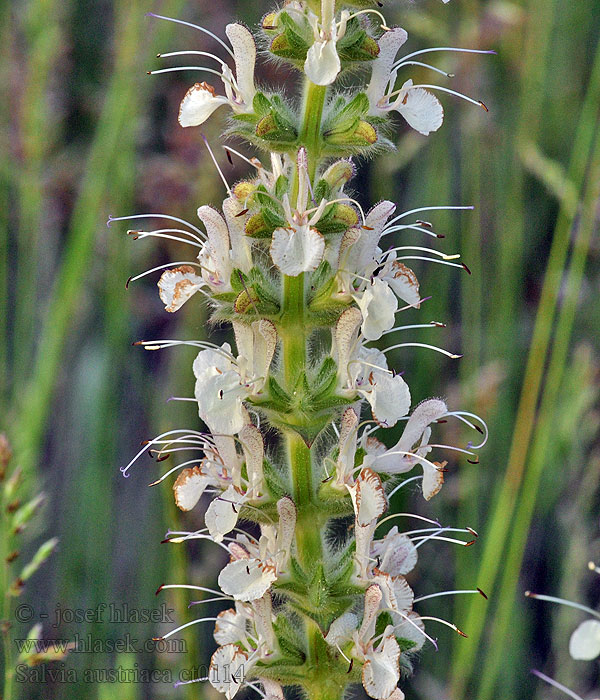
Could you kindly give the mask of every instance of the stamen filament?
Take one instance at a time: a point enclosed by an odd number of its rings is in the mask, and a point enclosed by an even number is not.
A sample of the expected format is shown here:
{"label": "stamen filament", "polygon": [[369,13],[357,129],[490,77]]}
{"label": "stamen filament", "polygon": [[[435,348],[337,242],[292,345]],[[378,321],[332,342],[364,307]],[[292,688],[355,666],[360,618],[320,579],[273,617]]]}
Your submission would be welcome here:
{"label": "stamen filament", "polygon": [[524,596],[531,598],[559,604],[581,610],[599,619],[600,619],[600,613],[585,605],[572,601],[548,595],[531,593],[530,591],[526,591]]}
{"label": "stamen filament", "polygon": [[384,354],[393,350],[406,347],[421,347],[426,349],[430,349],[440,353],[452,359],[459,359],[463,356],[460,354],[453,354],[448,351],[443,349],[436,346],[431,345],[422,343],[403,343],[391,346],[380,351]]}
{"label": "stamen filament", "polygon": [[212,32],[201,26],[178,19],[160,15],[151,12],[145,14],[147,16],[172,22],[193,28],[210,36],[218,42],[228,53],[231,57],[235,59],[235,55],[225,42]]}

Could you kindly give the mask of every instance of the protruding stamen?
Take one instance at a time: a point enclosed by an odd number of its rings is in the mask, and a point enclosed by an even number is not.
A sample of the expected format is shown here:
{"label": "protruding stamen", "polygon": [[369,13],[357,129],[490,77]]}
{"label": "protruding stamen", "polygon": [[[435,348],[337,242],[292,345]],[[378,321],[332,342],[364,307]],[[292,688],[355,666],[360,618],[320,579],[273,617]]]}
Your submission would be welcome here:
{"label": "protruding stamen", "polygon": [[417,251],[426,252],[437,256],[445,260],[451,261],[460,258],[460,254],[453,254],[449,255],[440,251],[435,250],[427,247],[419,246],[398,246],[388,250],[383,254],[382,258],[387,254],[392,252],[405,251]]}
{"label": "protruding stamen", "polygon": [[213,59],[219,63],[224,67],[227,65],[224,61],[217,56],[209,52],[202,51],[196,50],[186,50],[182,51],[178,51],[165,53],[161,53],[157,54],[157,58],[165,58],[181,56],[186,55],[197,55],[207,57]]}
{"label": "protruding stamen", "polygon": [[134,238],[134,240],[142,240],[148,237],[152,237],[170,240],[190,245],[196,248],[202,249],[203,246],[202,242],[196,242],[177,236],[175,236],[161,232],[165,230],[152,231],[146,232],[147,231],[130,230],[126,233]]}
{"label": "protruding stamen", "polygon": [[181,20],[156,14],[151,12],[145,14],[147,16],[172,22],[193,28],[210,36],[218,42],[228,53],[231,57],[235,59],[235,55],[225,42],[212,32],[201,26]]}
{"label": "protruding stamen", "polygon": [[446,51],[463,53],[467,53],[495,55],[498,53],[493,50],[483,50],[449,47],[435,47],[433,48],[429,48],[416,51],[401,58],[393,68],[395,68],[399,65],[407,60],[419,55],[436,52]]}
{"label": "protruding stamen", "polygon": [[453,354],[448,351],[443,349],[436,346],[431,345],[422,343],[414,343],[403,343],[391,346],[382,350],[381,352],[386,353],[393,350],[406,347],[421,347],[426,349],[430,349],[440,353],[452,359],[459,359],[464,355],[460,354]]}
{"label": "protruding stamen", "polygon": [[583,700],[583,698],[567,687],[561,684],[555,680],[544,674],[532,668],[531,673],[550,685],[558,690],[562,692],[574,700]]}
{"label": "protruding stamen", "polygon": [[203,238],[206,238],[205,234],[196,226],[180,218],[160,213],[151,213],[147,214],[143,214],[118,217],[109,216],[106,226],[110,227],[113,222],[120,221],[126,221],[140,219],[153,218],[169,220],[177,222],[189,227]]}
{"label": "protruding stamen", "polygon": [[200,134],[208,151],[218,173],[224,184],[229,196],[233,195],[232,194],[231,189],[217,161],[211,148],[207,138],[204,134]]}
{"label": "protruding stamen", "polygon": [[587,606],[580,604],[576,602],[552,596],[532,593],[530,591],[526,591],[524,596],[534,599],[557,603],[583,611],[599,619],[600,619],[600,613]]}
{"label": "protruding stamen", "polygon": [[423,620],[428,620],[435,621],[444,625],[452,629],[456,632],[463,637],[468,638],[468,635],[463,632],[454,624],[440,618],[432,616],[421,616],[420,619]]}
{"label": "protruding stamen", "polygon": [[430,211],[447,210],[451,211],[462,210],[475,210],[473,205],[464,206],[466,205],[440,205],[438,206],[431,206],[421,207],[404,212],[398,215],[386,224],[386,229],[397,221],[414,214],[426,211]]}
{"label": "protruding stamen", "polygon": [[464,100],[482,108],[487,112],[489,111],[485,104],[481,101],[472,98],[454,90],[440,86],[428,84],[420,84],[411,86],[405,90],[400,89],[389,94],[388,99],[397,95],[405,91],[412,90],[420,88],[436,90],[458,97]]}
{"label": "protruding stamen", "polygon": [[387,522],[398,517],[402,517],[413,518],[422,521],[430,523],[437,526],[441,526],[440,525],[439,521],[430,519],[426,517],[415,514],[407,513],[396,513],[398,514],[393,514],[381,520],[377,524],[376,529],[386,522]]}
{"label": "protruding stamen", "polygon": [[456,76],[443,70],[429,64],[417,61],[404,61],[396,66],[397,69],[410,65],[420,66],[431,70],[447,77],[452,78]]}
{"label": "protruding stamen", "polygon": [[408,484],[415,481],[423,479],[423,475],[419,475],[406,479],[396,486],[387,496],[389,501],[401,488],[402,488]]}
{"label": "protruding stamen", "polygon": [[391,333],[398,331],[417,329],[434,328],[447,328],[446,324],[431,321],[433,322],[422,324],[416,324],[401,326],[396,327],[383,332],[382,337]]}
{"label": "protruding stamen", "polygon": [[201,269],[201,265],[196,262],[184,261],[168,263],[153,268],[142,273],[136,276],[130,277],[127,282],[126,287],[128,288],[131,283],[140,279],[155,272],[176,266],[184,265],[195,266]]}
{"label": "protruding stamen", "polygon": [[419,597],[414,599],[414,603],[422,602],[426,600],[446,596],[466,594],[479,594],[488,599],[479,588],[472,590],[467,589],[463,590],[456,590],[444,591],[431,594]]}

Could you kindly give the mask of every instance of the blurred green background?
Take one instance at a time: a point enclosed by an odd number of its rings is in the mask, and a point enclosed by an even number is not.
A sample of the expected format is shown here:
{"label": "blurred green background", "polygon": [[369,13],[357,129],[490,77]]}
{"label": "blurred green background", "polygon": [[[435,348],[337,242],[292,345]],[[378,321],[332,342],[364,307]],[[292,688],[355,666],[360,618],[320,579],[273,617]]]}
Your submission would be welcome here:
{"label": "blurred green background", "polygon": [[[193,405],[167,401],[171,395],[191,396],[193,351],[187,347],[148,354],[130,344],[139,339],[206,337],[203,308],[190,302],[176,317],[164,313],[152,275],[124,289],[128,277],[186,254],[176,245],[127,239],[127,224],[105,227],[107,217],[156,210],[192,220],[200,203],[219,204],[225,194],[195,129],[181,130],[176,120],[179,101],[198,74],[182,73],[148,77],[158,51],[216,48],[204,35],[143,16],[148,10],[199,22],[220,34],[233,15],[255,24],[272,4],[170,0],[11,0],[1,5],[0,200],[0,425],[11,441],[29,494],[46,493],[42,516],[25,533],[28,552],[49,536],[60,537],[59,549],[27,585],[15,604],[32,605],[33,618],[21,624],[13,619],[12,636],[24,637],[34,622],[42,622],[46,639],[80,640],[84,648],[53,664],[34,667],[15,683],[15,698],[212,698],[210,689],[197,685],[172,690],[180,672],[207,664],[213,649],[208,623],[182,635],[186,648],[156,648],[146,640],[174,626],[135,621],[135,611],[174,607],[173,618],[185,622],[198,611],[185,609],[194,596],[153,595],[161,583],[214,583],[223,553],[210,545],[184,550],[159,544],[167,529],[202,522],[201,512],[182,519],[172,505],[169,482],[150,490],[147,485],[166,469],[145,458],[125,481],[119,472],[146,438],[173,427],[198,426]],[[495,49],[499,56],[434,55],[431,62],[456,75],[451,81],[407,69],[406,75],[449,86],[486,102],[489,114],[444,94],[445,125],[427,139],[399,124],[396,151],[364,166],[353,188],[364,205],[389,197],[403,209],[436,204],[476,204],[475,212],[431,216],[447,253],[460,252],[473,274],[415,263],[423,294],[433,296],[420,312],[407,312],[402,321],[446,321],[447,329],[425,330],[415,339],[440,344],[465,356],[457,363],[425,350],[396,352],[393,365],[406,371],[414,401],[443,394],[452,406],[482,414],[492,434],[477,466],[452,458],[444,490],[428,505],[417,492],[400,491],[393,505],[480,531],[476,546],[458,549],[442,543],[424,546],[413,584],[418,594],[480,585],[490,598],[444,598],[424,603],[420,610],[452,620],[470,636],[467,640],[440,626],[438,651],[426,649],[405,689],[408,700],[510,700],[559,697],[528,674],[532,666],[544,670],[585,696],[599,683],[598,666],[569,660],[567,638],[582,614],[523,598],[526,588],[598,605],[600,588],[586,564],[600,557],[598,530],[598,376],[600,319],[597,221],[600,180],[599,108],[600,104],[599,0],[504,0],[385,1],[386,17],[409,30],[409,51],[432,45]],[[56,623],[56,611],[95,610],[100,603],[108,606],[90,622],[72,622],[68,611]],[[263,64],[260,79],[283,82],[291,95],[290,76]],[[231,182],[245,174],[243,163],[231,167],[218,147],[216,152]],[[113,683],[103,672],[128,668],[136,682]],[[218,112],[205,129],[216,147],[223,124]],[[162,681],[145,682],[151,669],[163,671]],[[447,425],[447,440],[469,440]],[[397,242],[424,244],[413,231]],[[113,604],[129,622],[118,622]]]}

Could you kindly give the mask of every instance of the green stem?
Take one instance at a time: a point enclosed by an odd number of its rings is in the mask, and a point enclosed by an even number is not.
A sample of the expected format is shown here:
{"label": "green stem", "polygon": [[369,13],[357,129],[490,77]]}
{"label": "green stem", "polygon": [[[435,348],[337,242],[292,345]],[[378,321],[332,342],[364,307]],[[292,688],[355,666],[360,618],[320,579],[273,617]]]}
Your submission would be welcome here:
{"label": "green stem", "polygon": [[[299,434],[289,428],[284,435],[292,482],[292,492],[297,511],[296,542],[296,557],[309,576],[323,563],[323,553],[320,524],[316,518],[315,493],[311,449]],[[296,391],[302,391],[301,382],[307,366],[307,348],[308,336],[305,323],[306,308],[305,275],[301,274],[295,277],[284,276],[283,287],[282,312],[278,329],[282,345],[283,373],[287,392],[294,397]],[[314,182],[321,155],[321,126],[327,88],[315,85],[306,80],[304,94],[303,120],[298,142],[307,150],[308,176]],[[325,670],[328,666],[327,649],[322,632],[316,622],[306,619],[306,630],[308,656],[307,662],[312,680],[319,679],[310,689],[310,697],[316,700],[339,700],[343,694],[343,687],[338,683],[327,684]],[[291,202],[296,206],[299,192],[299,176],[296,168],[291,190]]]}

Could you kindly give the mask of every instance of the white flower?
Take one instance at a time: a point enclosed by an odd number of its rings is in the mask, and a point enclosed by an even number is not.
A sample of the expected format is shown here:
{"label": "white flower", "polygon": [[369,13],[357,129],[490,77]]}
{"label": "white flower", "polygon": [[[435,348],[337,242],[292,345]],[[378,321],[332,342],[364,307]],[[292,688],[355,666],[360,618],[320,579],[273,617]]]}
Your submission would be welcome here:
{"label": "white flower", "polygon": [[[339,268],[355,273],[360,273],[363,277],[371,274],[375,267],[375,259],[378,252],[378,242],[388,220],[393,214],[396,208],[395,204],[389,201],[382,201],[376,205],[367,213],[364,226],[359,229],[351,229],[345,234],[340,251]],[[352,278],[343,277],[343,273],[340,273],[341,278],[346,280],[346,292],[350,287]]]}
{"label": "white flower", "polygon": [[318,230],[305,224],[288,228],[278,228],[274,231],[270,250],[273,261],[283,274],[294,277],[302,273],[315,270],[323,258],[325,247],[324,237]]}
{"label": "white flower", "polygon": [[202,470],[199,466],[195,466],[192,468],[187,468],[181,471],[173,487],[176,505],[183,511],[189,511],[195,506],[208,486],[213,484],[213,478]]}
{"label": "white flower", "polygon": [[215,434],[233,435],[237,433],[249,422],[243,401],[246,397],[259,392],[264,384],[276,347],[276,332],[272,323],[268,321],[262,320],[252,324],[249,331],[252,342],[245,348],[244,343],[249,340],[243,332],[237,333],[237,339],[244,354],[240,354],[237,359],[233,357],[229,344],[225,343],[220,348],[201,350],[194,362],[193,369],[196,377],[195,396],[198,403],[199,415]]}
{"label": "white flower", "polygon": [[218,648],[212,656],[209,669],[209,680],[212,686],[219,692],[224,693],[228,700],[231,700],[242,686],[245,674],[248,673],[248,666],[249,656],[242,648],[235,644],[227,644]]}
{"label": "white flower", "polygon": [[252,618],[252,613],[251,608],[245,604],[236,601],[236,607],[225,610],[218,614],[213,634],[215,641],[221,646],[234,643],[239,642],[247,646],[247,628],[248,624]]}
{"label": "white flower", "polygon": [[571,636],[569,644],[569,652],[573,659],[580,660],[592,660],[600,655],[600,621],[596,620],[586,620],[580,624]]}
{"label": "white flower", "polygon": [[354,385],[355,390],[368,401],[371,406],[373,417],[380,425],[387,427],[393,427],[399,419],[407,415],[411,401],[409,387],[400,375],[395,375],[387,369],[387,363],[382,352],[374,348],[368,348],[360,347],[357,360],[354,364]]}
{"label": "white flower", "polygon": [[183,127],[198,126],[205,122],[217,108],[223,105],[229,105],[235,113],[251,112],[253,99],[256,92],[254,81],[254,72],[256,57],[256,47],[252,35],[248,29],[240,24],[229,24],[226,28],[226,33],[232,45],[235,62],[235,75],[227,65],[221,61],[221,77],[225,90],[225,96],[217,95],[214,88],[205,82],[196,84],[190,88],[181,103],[179,114],[179,122]]}
{"label": "white flower", "polygon": [[440,419],[447,414],[448,409],[445,403],[439,399],[430,399],[419,404],[415,409],[409,419],[401,437],[397,444],[389,450],[381,449],[381,444],[371,438],[363,445],[367,453],[363,464],[377,471],[381,471],[393,474],[404,473],[411,470],[417,463],[423,467],[423,477],[422,488],[424,497],[429,500],[438,493],[442,486],[444,479],[443,467],[431,463],[424,458],[432,449],[427,446],[431,433],[430,424]]}
{"label": "white flower", "polygon": [[220,572],[218,579],[219,586],[225,594],[230,595],[236,600],[247,602],[261,598],[269,589],[277,577],[275,566],[264,563],[257,558],[242,559],[231,562]]}
{"label": "white flower", "polygon": [[279,515],[279,522],[276,530],[271,526],[262,525],[262,532],[258,544],[242,535],[237,537],[237,542],[232,543],[229,548],[233,559],[221,572],[218,579],[219,585],[224,592],[239,601],[255,601],[264,596],[289,561],[296,522],[296,509],[292,499],[285,497],[278,501],[277,508]]}
{"label": "white flower", "polygon": [[225,490],[223,494],[212,501],[207,510],[205,516],[205,522],[211,536],[217,542],[221,542],[226,534],[233,530],[237,523],[240,509],[246,499],[246,495],[239,491],[235,486],[231,485]]}
{"label": "white flower", "polygon": [[395,636],[400,639],[405,639],[414,643],[414,646],[410,649],[413,651],[419,651],[423,646],[426,640],[424,624],[419,615],[413,611],[409,611],[403,619],[395,626]]}
{"label": "white flower", "polygon": [[362,293],[355,295],[355,300],[361,311],[363,318],[361,329],[364,336],[367,340],[378,340],[384,332],[394,327],[395,315],[398,309],[397,297],[385,281],[375,277]]}
{"label": "white flower", "polygon": [[388,573],[393,577],[410,573],[416,565],[417,561],[417,549],[408,536],[399,532],[396,525],[388,531],[382,540],[373,541],[371,549],[371,555],[377,562],[376,567],[382,572]]}
{"label": "white flower", "polygon": [[371,114],[378,116],[390,111],[396,111],[402,115],[412,128],[425,135],[437,130],[443,122],[443,109],[441,104],[435,96],[423,88],[413,86],[412,80],[407,80],[399,91],[393,92],[398,70],[395,66],[396,54],[407,38],[407,33],[402,28],[395,28],[381,36],[379,43],[380,50],[378,58],[373,62],[371,81],[367,89],[367,93],[371,106]]}
{"label": "white flower", "polygon": [[225,490],[232,483],[239,487],[241,483],[241,475],[242,461],[235,448],[235,443],[232,438],[221,436],[213,436],[215,447],[203,450],[205,455],[200,466],[189,467],[182,470],[173,486],[176,505],[183,511],[189,511],[196,505],[206,489],[210,486]]}
{"label": "white flower", "polygon": [[195,269],[189,265],[184,265],[179,267],[163,272],[158,283],[160,297],[165,305],[166,311],[172,313],[176,311],[200,289],[207,285],[201,276],[197,275]]}
{"label": "white flower", "polygon": [[365,655],[366,659],[362,671],[362,680],[365,690],[369,696],[378,700],[387,700],[395,690],[400,677],[399,668],[400,649],[393,633],[393,629],[390,625],[385,631],[382,641],[376,649],[370,649]]}
{"label": "white flower", "polygon": [[304,71],[308,77],[314,84],[324,86],[332,84],[341,70],[341,62],[337,50],[336,42],[344,36],[349,15],[349,11],[342,11],[339,24],[334,17],[334,0],[323,0],[322,22],[320,22],[315,14],[310,11],[308,18],[314,33],[314,42],[308,51],[304,66]]}
{"label": "white flower", "polygon": [[243,384],[239,370],[233,359],[229,357],[230,353],[230,347],[226,342],[221,349],[225,352],[209,349],[200,351],[193,364],[193,370],[196,377],[195,395],[198,403],[199,414],[202,419],[210,428],[212,432],[232,435],[240,431],[246,422],[242,400],[251,393],[249,388]]}
{"label": "white flower", "polygon": [[307,210],[310,192],[310,187],[306,149],[302,148],[298,151],[296,166],[298,171],[299,190],[295,210],[292,210],[288,194],[284,194],[282,203],[288,223],[287,227],[277,228],[273,234],[270,251],[273,262],[283,274],[295,277],[302,273],[315,270],[323,259],[325,251],[325,241],[323,236],[314,226],[320,219],[327,205],[327,201],[323,199],[318,207],[313,210]]}
{"label": "white flower", "polygon": [[387,509],[388,505],[381,479],[376,473],[369,469],[363,469],[353,485],[347,487],[352,499],[356,516],[357,524],[361,526],[369,525],[373,520],[377,520]]}
{"label": "white flower", "polygon": [[219,212],[211,206],[206,205],[197,210],[198,216],[206,227],[208,241],[203,247],[198,257],[202,267],[202,275],[205,281],[214,292],[225,292],[231,290],[230,280],[233,267],[230,250],[230,239],[227,224]]}

